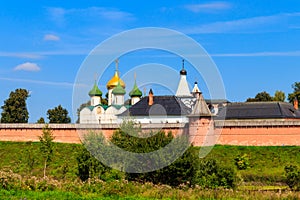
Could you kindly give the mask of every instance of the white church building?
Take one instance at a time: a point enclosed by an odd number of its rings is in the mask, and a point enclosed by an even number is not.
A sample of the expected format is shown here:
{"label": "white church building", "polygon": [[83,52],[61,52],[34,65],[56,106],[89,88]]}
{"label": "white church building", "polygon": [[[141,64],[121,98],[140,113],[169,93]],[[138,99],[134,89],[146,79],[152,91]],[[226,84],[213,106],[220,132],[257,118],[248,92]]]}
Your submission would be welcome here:
{"label": "white church building", "polygon": [[[80,112],[80,124],[110,124],[119,123],[126,118],[130,118],[134,120],[138,123],[146,124],[151,123],[188,123],[188,115],[192,113],[197,99],[204,100],[196,81],[191,92],[186,78],[187,76],[187,72],[184,67],[184,59],[182,62],[182,68],[180,71],[180,78],[176,94],[171,96],[155,96],[151,88],[148,96],[142,97],[142,93],[137,86],[135,81],[134,86],[129,93],[130,98],[129,105],[125,105],[125,100],[124,98],[126,93],[125,84],[119,75],[118,67],[118,63],[116,60],[116,68],[114,76],[110,79],[106,85],[108,92],[108,104],[106,105],[101,103],[102,94],[96,82],[88,94],[90,97],[90,105],[84,108]],[[207,105],[205,104],[206,110],[209,110]]]}

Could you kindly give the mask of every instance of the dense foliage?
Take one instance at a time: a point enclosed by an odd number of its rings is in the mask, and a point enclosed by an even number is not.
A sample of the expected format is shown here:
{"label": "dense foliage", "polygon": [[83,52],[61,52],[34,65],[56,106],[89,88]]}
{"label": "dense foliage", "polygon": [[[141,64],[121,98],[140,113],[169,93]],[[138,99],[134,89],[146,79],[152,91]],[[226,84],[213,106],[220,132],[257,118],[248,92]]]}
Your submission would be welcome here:
{"label": "dense foliage", "polygon": [[293,103],[294,99],[298,99],[296,100],[300,101],[300,82],[296,82],[292,85],[293,91],[293,92],[288,94],[288,99],[290,103]]}
{"label": "dense foliage", "polygon": [[222,166],[216,162],[217,161],[212,159],[210,160],[203,160],[200,162],[200,166],[198,172],[199,173],[195,176],[196,182],[199,185],[206,188],[216,188],[220,187],[227,188],[235,188],[236,186],[237,178],[234,169],[227,167]]}
{"label": "dense foliage", "polygon": [[248,97],[247,102],[254,102],[269,101],[273,101],[273,99],[270,94],[265,91],[259,93],[253,98],[249,98]]}
{"label": "dense foliage", "polygon": [[298,190],[299,192],[300,188],[300,169],[295,165],[290,165],[285,167],[286,177],[286,182],[289,187],[293,190]]}
{"label": "dense foliage", "polygon": [[42,117],[40,117],[37,121],[38,124],[44,124],[45,123],[45,119]]}
{"label": "dense foliage", "polygon": [[26,123],[28,122],[29,114],[27,108],[27,106],[26,101],[29,96],[29,91],[28,91],[24,89],[16,89],[15,91],[10,93],[9,98],[4,101],[4,105],[0,107],[3,110],[1,114],[1,123]]}
{"label": "dense foliage", "polygon": [[249,168],[250,164],[249,162],[249,158],[247,154],[242,154],[244,155],[239,155],[233,160],[235,160],[235,164],[238,169],[240,170],[244,170],[248,168]]}
{"label": "dense foliage", "polygon": [[273,100],[274,101],[284,102],[286,98],[286,96],[284,92],[282,91],[277,90],[274,95]]}
{"label": "dense foliage", "polygon": [[249,98],[245,101],[248,102],[264,102],[273,101],[284,102],[286,98],[285,93],[283,91],[277,90],[274,95],[275,96],[271,96],[268,92],[265,91],[257,93],[255,97],[253,98]]}
{"label": "dense foliage", "polygon": [[[104,160],[114,166],[121,166],[120,169],[125,171],[125,178],[130,181],[135,181],[144,183],[149,182],[156,184],[166,184],[172,186],[178,186],[184,184],[191,186],[200,185],[208,188],[223,187],[234,188],[236,180],[235,171],[227,168],[223,168],[214,161],[201,161],[199,157],[199,151],[195,148],[189,147],[188,140],[184,135],[174,138],[171,132],[167,134],[163,131],[142,133],[140,127],[135,125],[132,121],[125,121],[121,126],[119,130],[114,133],[111,139],[112,144],[108,143],[101,133],[91,133],[86,137],[85,146],[98,158],[102,161]],[[87,152],[83,152],[78,159],[80,168],[79,174],[83,172],[85,175],[80,179],[94,178],[90,175],[96,173],[98,178],[105,171],[105,167],[87,154]],[[115,145],[124,151],[113,151],[112,145]],[[166,152],[161,149],[168,149]],[[154,154],[147,154],[154,152]],[[143,156],[146,154],[149,156]]]}
{"label": "dense foliage", "polygon": [[294,200],[299,198],[300,193],[285,191],[279,193],[272,191],[243,190],[213,189],[203,189],[199,187],[190,188],[185,185],[179,187],[173,188],[166,185],[155,185],[151,183],[147,183],[143,184],[124,180],[119,180],[107,182],[95,179],[91,179],[86,182],[63,180],[58,181],[52,178],[41,178],[33,176],[29,177],[21,176],[12,172],[6,172],[0,171],[0,198],[3,199],[23,200],[28,199],[32,200],[47,199],[85,199],[83,200],[91,199],[95,200],[96,199],[124,199],[129,200],[144,199],[190,199],[194,200],[199,199],[244,199],[242,200],[279,199]]}
{"label": "dense foliage", "polygon": [[103,164],[99,161],[83,146],[82,146],[77,157],[77,162],[78,172],[77,174],[82,181],[86,181],[89,179],[96,178],[104,181],[119,180],[123,177],[123,173],[120,172],[116,170],[110,168]]}
{"label": "dense foliage", "polygon": [[68,116],[68,112],[67,109],[64,108],[60,105],[58,105],[58,106],[52,109],[50,109],[47,111],[47,115],[49,120],[49,123],[69,123],[71,122],[71,118]]}

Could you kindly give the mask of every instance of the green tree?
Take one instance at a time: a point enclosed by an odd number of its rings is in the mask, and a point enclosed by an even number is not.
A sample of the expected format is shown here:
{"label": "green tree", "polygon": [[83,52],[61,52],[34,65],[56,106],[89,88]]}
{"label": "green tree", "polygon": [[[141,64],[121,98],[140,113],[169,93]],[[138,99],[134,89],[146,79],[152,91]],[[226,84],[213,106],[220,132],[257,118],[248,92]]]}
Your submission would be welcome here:
{"label": "green tree", "polygon": [[36,121],[38,122],[36,123],[40,124],[44,124],[45,122],[45,121],[43,117],[42,117]]}
{"label": "green tree", "polygon": [[[176,160],[168,166],[155,171],[144,173],[126,173],[126,177],[128,180],[132,180],[140,182],[151,182],[157,184],[167,184],[173,186],[177,186],[181,184],[187,183],[191,185],[195,184],[194,177],[196,176],[199,162],[197,151],[191,147],[186,150],[182,155],[178,152],[182,152],[182,148],[186,149],[188,145],[188,139],[184,136],[179,136],[174,138],[171,132],[167,134],[163,131],[144,133],[139,126],[135,125],[134,122],[129,120],[130,121],[125,121],[121,124],[120,129],[115,132],[112,137],[111,142],[126,151],[137,153],[147,153],[157,151],[163,148],[168,148],[167,145],[173,142],[174,148],[178,151],[176,152],[170,150],[170,152],[159,153],[153,156],[151,160],[146,160],[142,156],[138,161],[135,156],[131,159],[134,159],[132,163],[129,157],[127,159],[128,168],[137,172],[138,172],[142,169],[151,169],[155,167],[157,163],[153,162],[153,161],[157,160],[169,162],[168,159],[175,156]],[[144,137],[140,137],[142,133]]]}
{"label": "green tree", "polygon": [[294,103],[293,102],[295,98],[299,101],[300,99],[300,82],[295,82],[292,86],[293,90],[294,89],[293,93],[289,93],[288,95],[288,99],[290,103]]}
{"label": "green tree", "polygon": [[277,90],[274,95],[273,101],[274,100],[275,101],[284,102],[286,98],[286,96],[284,92],[282,91]]}
{"label": "green tree", "polygon": [[26,101],[29,96],[29,92],[25,89],[17,89],[13,92],[11,92],[8,99],[4,101],[4,105],[1,107],[3,111],[2,110],[1,117],[1,123],[26,123],[28,122],[29,114],[27,108]]}
{"label": "green tree", "polygon": [[68,111],[60,105],[58,106],[53,109],[49,109],[47,112],[48,117],[49,121],[49,123],[69,123],[71,122],[71,118],[68,115]]}
{"label": "green tree", "polygon": [[48,163],[52,160],[53,153],[54,149],[54,143],[53,141],[55,138],[52,133],[52,131],[48,124],[46,124],[43,128],[41,137],[40,135],[39,137],[40,145],[40,151],[42,156],[44,160],[44,179],[46,176],[46,171]]}
{"label": "green tree", "polygon": [[245,101],[250,102],[260,102],[273,101],[273,99],[270,94],[265,91],[259,93],[254,97],[256,98],[249,98]]}

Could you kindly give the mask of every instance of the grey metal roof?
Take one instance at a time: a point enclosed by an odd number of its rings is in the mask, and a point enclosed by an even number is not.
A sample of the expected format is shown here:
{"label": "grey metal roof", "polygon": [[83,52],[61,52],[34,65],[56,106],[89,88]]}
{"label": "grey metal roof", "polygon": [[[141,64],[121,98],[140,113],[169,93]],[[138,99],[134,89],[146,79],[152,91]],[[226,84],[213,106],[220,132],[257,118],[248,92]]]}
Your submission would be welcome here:
{"label": "grey metal roof", "polygon": [[292,104],[283,102],[248,102],[244,103],[231,103],[227,104],[227,106],[220,111],[218,117],[216,118],[221,118],[230,119],[263,119],[286,118],[291,119],[296,118],[300,118],[300,111],[295,109]]}
{"label": "grey metal roof", "polygon": [[153,96],[153,100],[154,104],[151,106],[148,105],[148,96],[141,98],[141,100],[132,106],[124,112],[118,116],[150,116],[148,115],[156,116],[160,116],[164,115],[171,116],[183,116],[187,115],[191,113],[191,109],[184,105],[180,99],[175,96]]}
{"label": "grey metal roof", "polygon": [[221,103],[231,103],[229,100],[225,99],[205,99],[206,103],[218,104]]}

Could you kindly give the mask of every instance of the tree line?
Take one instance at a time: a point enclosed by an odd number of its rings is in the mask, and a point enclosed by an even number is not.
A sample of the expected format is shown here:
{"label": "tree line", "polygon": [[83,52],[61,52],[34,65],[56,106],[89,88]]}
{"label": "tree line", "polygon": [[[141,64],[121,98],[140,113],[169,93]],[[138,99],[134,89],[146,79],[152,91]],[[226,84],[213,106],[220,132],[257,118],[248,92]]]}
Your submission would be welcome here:
{"label": "tree line", "polygon": [[[284,92],[279,90],[277,90],[274,95],[275,96],[271,96],[268,92],[265,91],[257,93],[255,97],[253,98],[249,98],[245,101],[248,102],[257,102],[272,101],[285,102],[286,98],[286,96]],[[296,82],[292,85],[293,91],[293,92],[288,94],[287,100],[292,104],[295,99],[300,100],[300,82]]]}
{"label": "tree line", "polygon": [[[3,123],[28,123],[29,116],[29,112],[28,112],[26,100],[30,97],[29,91],[28,90],[19,88],[14,91],[11,92],[8,98],[4,101],[4,105],[0,107],[2,110],[0,122]],[[71,122],[71,118],[69,117],[67,109],[63,108],[60,104],[58,106],[54,108],[47,111],[47,117],[49,121],[49,123],[69,123]],[[42,117],[36,122],[39,123],[45,123],[45,119]]]}

